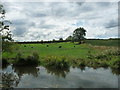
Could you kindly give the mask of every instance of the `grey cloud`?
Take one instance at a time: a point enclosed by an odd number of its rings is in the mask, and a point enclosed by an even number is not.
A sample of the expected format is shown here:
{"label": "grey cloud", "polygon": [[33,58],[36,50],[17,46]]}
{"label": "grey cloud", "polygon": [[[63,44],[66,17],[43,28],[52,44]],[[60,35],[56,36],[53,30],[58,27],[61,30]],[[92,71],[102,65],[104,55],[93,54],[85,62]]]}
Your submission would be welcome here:
{"label": "grey cloud", "polygon": [[104,8],[102,7],[106,7],[110,6],[111,3],[109,2],[96,2],[97,6],[101,7]]}
{"label": "grey cloud", "polygon": [[42,20],[39,22],[40,23],[34,26],[35,28],[46,29],[52,29],[56,27],[57,26],[51,23],[52,24],[46,24],[47,20]]}
{"label": "grey cloud", "polygon": [[80,6],[84,4],[86,2],[82,1],[84,2],[74,2]]}
{"label": "grey cloud", "polygon": [[17,27],[13,32],[12,30],[13,35],[20,37],[23,37],[24,35],[27,31],[26,27]]}
{"label": "grey cloud", "polygon": [[13,19],[12,24],[17,25],[25,25],[27,23],[26,20],[14,20]]}
{"label": "grey cloud", "polygon": [[57,27],[54,25],[43,25],[39,26],[39,28],[50,29],[55,28],[53,27]]}
{"label": "grey cloud", "polygon": [[14,26],[21,27],[24,26],[22,27],[27,26],[25,27],[35,26],[35,23],[34,22],[29,20],[30,19],[25,18],[27,19],[23,19],[13,20],[11,21],[13,25]]}
{"label": "grey cloud", "polygon": [[108,24],[107,22],[106,28],[113,28],[118,26],[118,24],[117,20],[115,21],[116,20],[111,20]]}
{"label": "grey cloud", "polygon": [[[26,33],[31,33],[31,35],[30,36],[35,39],[45,39],[43,38],[50,39],[59,39],[60,37],[65,38],[65,35],[68,35],[72,33],[72,31],[71,30],[75,28],[73,27],[77,27],[76,25],[72,25],[72,23],[75,23],[82,20],[85,21],[84,26],[89,28],[87,29],[90,30],[91,30],[91,28],[97,27],[99,28],[104,27],[104,29],[108,29],[110,32],[109,28],[110,29],[117,26],[117,22],[115,20],[111,20],[113,17],[113,19],[116,18],[116,7],[113,7],[116,5],[109,3],[105,3],[83,2],[72,2],[66,3],[60,2],[62,3],[57,2],[47,3],[42,3],[38,2],[36,3],[13,3],[15,4],[7,3],[5,8],[9,10],[7,11],[13,13],[11,12],[19,11],[17,12],[24,16],[23,17],[18,15],[18,19],[14,20],[12,20],[13,25],[16,27],[16,30],[13,30],[14,36],[18,37],[24,35],[25,39],[27,37],[28,39],[29,35],[29,34]],[[32,35],[36,30],[36,28],[39,32]],[[49,21],[49,19],[51,19],[51,23],[47,21]],[[66,34],[64,35],[63,36],[63,31]],[[63,29],[59,30],[59,28],[63,28]],[[42,33],[44,32],[44,29],[46,33]],[[14,19],[14,18],[15,17],[11,18]],[[61,24],[62,22],[63,24],[63,25]],[[107,10],[107,15],[106,13]],[[95,32],[90,32],[93,33]],[[9,17],[11,17],[10,15]],[[64,28],[62,27],[66,27]],[[91,35],[93,35],[92,33]],[[30,29],[31,28],[33,29]]]}
{"label": "grey cloud", "polygon": [[38,13],[33,15],[35,16],[33,17],[43,17],[48,16],[46,14]]}
{"label": "grey cloud", "polygon": [[13,24],[11,25],[15,27],[15,30],[11,31],[13,32],[13,35],[20,37],[24,36],[25,34],[25,32],[26,34],[30,27],[36,26],[35,25],[35,23],[33,22],[28,21],[30,20],[24,19],[19,20],[21,19],[17,20],[13,20],[12,22]]}

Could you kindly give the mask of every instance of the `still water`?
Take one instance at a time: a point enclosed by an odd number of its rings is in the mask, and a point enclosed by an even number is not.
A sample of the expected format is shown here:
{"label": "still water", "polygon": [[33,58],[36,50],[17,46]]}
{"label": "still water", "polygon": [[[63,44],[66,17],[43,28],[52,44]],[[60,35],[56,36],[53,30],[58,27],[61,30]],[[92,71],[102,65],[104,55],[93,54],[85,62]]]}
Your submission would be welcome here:
{"label": "still water", "polygon": [[19,82],[13,87],[22,88],[118,88],[118,75],[112,73],[111,69],[109,68],[105,69],[103,68],[95,69],[87,67],[83,68],[85,69],[77,68],[78,67],[74,68],[70,67],[69,69],[63,70],[58,70],[44,67],[40,66],[38,68],[34,67],[14,67],[11,65],[8,66],[3,68],[2,72],[12,72],[18,76],[19,78]]}

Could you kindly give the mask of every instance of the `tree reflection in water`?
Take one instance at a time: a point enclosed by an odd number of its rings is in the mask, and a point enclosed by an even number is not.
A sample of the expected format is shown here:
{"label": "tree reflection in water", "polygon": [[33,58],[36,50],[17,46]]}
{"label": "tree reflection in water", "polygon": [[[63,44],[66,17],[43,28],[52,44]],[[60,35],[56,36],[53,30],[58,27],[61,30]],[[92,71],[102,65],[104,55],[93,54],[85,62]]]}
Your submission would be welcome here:
{"label": "tree reflection in water", "polygon": [[39,72],[38,68],[37,70],[35,66],[30,66],[22,67],[14,66],[12,67],[15,73],[17,73],[17,74],[19,77],[20,79],[22,75],[23,77],[24,74],[33,75],[34,77],[38,77],[38,70]]}
{"label": "tree reflection in water", "polygon": [[56,75],[56,76],[65,78],[67,74],[70,70],[69,69],[71,68],[67,67],[69,68],[59,69],[58,69],[51,67],[45,67],[47,71],[47,73],[51,74],[52,75]]}
{"label": "tree reflection in water", "polygon": [[118,68],[119,69],[111,68],[113,74],[118,75],[120,75],[120,69]]}
{"label": "tree reflection in water", "polygon": [[2,65],[2,70],[7,68],[9,64],[5,64],[7,65]]}
{"label": "tree reflection in water", "polygon": [[[14,71],[15,72],[8,72],[10,73],[6,72],[2,72],[2,87],[5,88],[10,88],[17,87],[19,83],[19,82],[21,79],[21,78],[24,74],[33,75],[35,77],[39,76],[38,75],[38,69],[36,69],[36,67],[31,66],[33,67],[26,67],[28,66],[24,67],[17,67],[10,65]],[[8,68],[6,67],[8,66],[4,66],[4,67],[1,68],[3,69]]]}
{"label": "tree reflection in water", "polygon": [[2,73],[2,88],[9,88],[16,87],[19,83],[20,80],[18,76],[16,75],[14,74],[16,73],[9,72],[11,73],[3,72]]}

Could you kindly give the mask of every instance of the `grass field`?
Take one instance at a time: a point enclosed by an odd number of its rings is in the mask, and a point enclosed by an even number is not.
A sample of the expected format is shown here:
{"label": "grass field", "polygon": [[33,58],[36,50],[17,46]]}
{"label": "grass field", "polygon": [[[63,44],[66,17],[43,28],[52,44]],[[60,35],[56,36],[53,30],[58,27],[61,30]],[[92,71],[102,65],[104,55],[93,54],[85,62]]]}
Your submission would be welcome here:
{"label": "grass field", "polygon": [[[21,52],[25,57],[29,55],[30,53],[34,52],[38,52],[39,56],[41,57],[52,56],[50,55],[55,56],[64,56],[76,58],[85,58],[88,53],[88,51],[91,51],[93,53],[98,53],[99,51],[99,50],[91,48],[90,47],[90,46],[86,44],[76,45],[72,44],[74,43],[54,43],[50,44],[23,44],[19,45],[19,48],[17,48],[18,50],[15,49],[14,51],[9,53],[10,52],[6,52],[3,54],[3,58],[4,57],[14,58],[18,52]],[[58,47],[61,46],[61,48]],[[46,46],[49,45],[48,47]]]}
{"label": "grass field", "polygon": [[117,46],[117,48],[120,44],[120,43],[119,39],[110,39],[102,40],[96,39],[98,40],[86,40],[87,45],[88,44],[100,46]]}
{"label": "grass field", "polygon": [[[37,52],[38,53],[40,57],[56,56],[65,56],[71,58],[83,58],[85,59],[88,54],[88,52],[91,52],[92,54],[96,54],[101,52],[112,47],[118,47],[118,40],[86,40],[86,42],[87,43],[78,45],[75,43],[66,42],[62,43],[58,43],[44,44],[24,44],[14,45],[13,48],[14,49],[13,52],[7,52],[3,53],[3,57],[8,58],[13,58],[15,57],[18,52],[19,54],[19,52],[23,54],[23,57],[25,57],[29,55],[34,52]],[[61,46],[61,48],[58,47]]]}

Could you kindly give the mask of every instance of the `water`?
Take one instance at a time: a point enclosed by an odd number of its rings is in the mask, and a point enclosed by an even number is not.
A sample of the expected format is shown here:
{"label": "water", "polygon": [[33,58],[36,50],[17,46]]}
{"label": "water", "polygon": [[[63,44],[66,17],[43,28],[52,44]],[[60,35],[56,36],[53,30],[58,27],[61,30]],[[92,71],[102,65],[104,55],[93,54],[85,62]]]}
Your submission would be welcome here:
{"label": "water", "polygon": [[70,67],[69,69],[61,70],[57,70],[57,69],[41,67],[41,66],[37,68],[35,67],[14,67],[11,65],[8,66],[4,68],[3,69],[4,72],[12,72],[18,76],[19,78],[19,83],[18,83],[13,87],[22,88],[118,88],[118,75],[113,74],[111,70],[112,69],[107,68],[107,69],[102,68],[96,69],[91,68],[87,67],[83,68],[85,69],[83,70],[79,68],[74,68]]}

